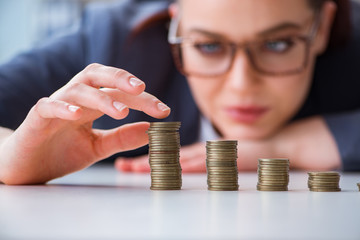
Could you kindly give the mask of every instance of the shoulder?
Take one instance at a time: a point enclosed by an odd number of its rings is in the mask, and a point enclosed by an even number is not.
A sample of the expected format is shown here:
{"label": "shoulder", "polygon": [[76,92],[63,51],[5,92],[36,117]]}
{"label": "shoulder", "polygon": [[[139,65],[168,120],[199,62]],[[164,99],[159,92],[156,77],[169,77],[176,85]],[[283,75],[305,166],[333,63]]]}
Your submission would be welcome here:
{"label": "shoulder", "polygon": [[130,29],[131,29],[139,23],[150,17],[158,12],[163,10],[167,8],[171,1],[167,0],[151,0],[153,1],[145,0],[120,0],[112,2],[97,2],[89,4],[86,8],[84,14],[84,19],[91,22],[95,24],[100,24],[105,25],[110,22],[125,25]]}
{"label": "shoulder", "polygon": [[[87,52],[86,60],[87,64],[94,62],[101,63],[107,65],[114,65],[119,59],[126,41],[134,28],[143,21],[159,12],[164,11],[168,6],[170,2],[169,0],[155,0],[151,1],[147,0],[120,0],[112,2],[98,2],[89,4],[84,11],[82,18],[80,29],[84,38],[84,44],[85,52]],[[117,53],[116,56],[112,53]]]}

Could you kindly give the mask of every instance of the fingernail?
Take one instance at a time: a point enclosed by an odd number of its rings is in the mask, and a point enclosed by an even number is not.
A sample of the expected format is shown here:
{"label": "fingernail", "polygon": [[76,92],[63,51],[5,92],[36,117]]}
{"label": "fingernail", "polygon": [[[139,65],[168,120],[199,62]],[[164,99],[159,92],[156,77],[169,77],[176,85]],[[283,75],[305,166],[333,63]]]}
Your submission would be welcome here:
{"label": "fingernail", "polygon": [[69,111],[71,112],[75,112],[80,108],[78,106],[69,105],[68,108]]}
{"label": "fingernail", "polygon": [[166,111],[170,109],[168,106],[163,103],[158,103],[157,106],[160,111]]}
{"label": "fingernail", "polygon": [[115,101],[114,100],[113,105],[118,111],[120,111],[124,110],[127,106],[122,103]]}
{"label": "fingernail", "polygon": [[140,85],[144,84],[142,81],[136,78],[130,78],[129,82],[131,86],[132,85],[134,87],[140,86]]}

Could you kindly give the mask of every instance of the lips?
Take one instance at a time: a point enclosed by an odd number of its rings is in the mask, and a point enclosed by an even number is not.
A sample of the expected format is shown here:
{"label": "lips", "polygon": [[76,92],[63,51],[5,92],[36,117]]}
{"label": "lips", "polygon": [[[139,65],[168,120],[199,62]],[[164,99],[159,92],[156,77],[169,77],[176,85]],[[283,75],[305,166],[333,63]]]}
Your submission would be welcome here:
{"label": "lips", "polygon": [[237,122],[245,123],[246,124],[250,124],[254,123],[260,119],[269,109],[265,107],[255,106],[232,106],[234,107],[229,107],[225,109],[226,114],[233,120]]}

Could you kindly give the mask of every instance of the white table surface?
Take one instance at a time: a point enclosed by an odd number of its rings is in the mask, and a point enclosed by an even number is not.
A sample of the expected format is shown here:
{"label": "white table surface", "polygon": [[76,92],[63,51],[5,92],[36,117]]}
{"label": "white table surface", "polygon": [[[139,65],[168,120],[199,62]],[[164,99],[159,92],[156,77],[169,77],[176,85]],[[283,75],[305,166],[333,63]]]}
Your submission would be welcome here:
{"label": "white table surface", "polygon": [[150,191],[150,174],[125,174],[116,172],[112,167],[96,166],[52,181],[48,185],[28,186],[10,186],[0,185],[0,239],[154,239],[353,239],[360,239],[360,193],[356,185],[360,180],[360,173],[341,173],[340,184],[343,192],[320,193],[307,191],[307,174],[303,172],[290,172],[289,192],[256,192],[257,173],[239,173],[240,190],[233,192],[216,192],[207,190],[206,174],[183,174],[183,189],[179,191]]}

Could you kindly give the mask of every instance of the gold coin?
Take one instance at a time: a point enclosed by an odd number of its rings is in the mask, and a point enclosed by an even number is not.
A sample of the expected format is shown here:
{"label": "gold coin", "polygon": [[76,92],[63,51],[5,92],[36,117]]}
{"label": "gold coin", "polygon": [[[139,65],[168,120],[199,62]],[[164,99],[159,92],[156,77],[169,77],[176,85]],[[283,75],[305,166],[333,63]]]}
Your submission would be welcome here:
{"label": "gold coin", "polygon": [[235,186],[231,187],[224,187],[212,186],[208,186],[208,190],[215,191],[238,191],[238,187]]}
{"label": "gold coin", "polygon": [[342,190],[339,188],[335,189],[331,189],[315,188],[310,188],[309,190],[313,192],[339,192]]}
{"label": "gold coin", "polygon": [[308,172],[308,175],[313,176],[339,176],[339,173],[338,172],[330,171],[326,171],[322,172]]}
{"label": "gold coin", "polygon": [[278,187],[268,186],[264,186],[258,185],[257,188],[258,191],[288,191],[288,188],[286,187]]}
{"label": "gold coin", "polygon": [[165,187],[151,186],[150,189],[153,190],[181,190],[181,187]]}

